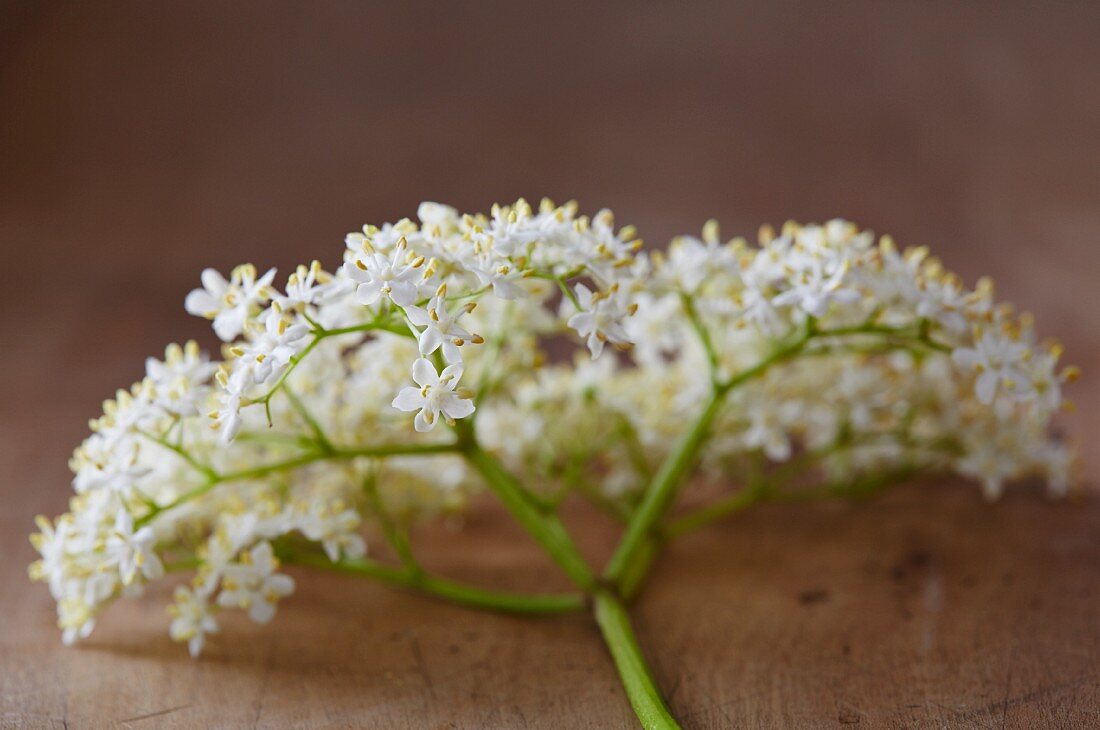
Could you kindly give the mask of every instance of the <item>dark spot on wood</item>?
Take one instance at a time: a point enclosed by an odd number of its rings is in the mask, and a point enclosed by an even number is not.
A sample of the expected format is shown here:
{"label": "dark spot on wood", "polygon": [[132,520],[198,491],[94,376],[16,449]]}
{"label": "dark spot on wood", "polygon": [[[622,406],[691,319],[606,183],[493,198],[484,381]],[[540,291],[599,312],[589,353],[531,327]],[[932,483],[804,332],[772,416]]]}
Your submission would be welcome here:
{"label": "dark spot on wood", "polygon": [[931,555],[927,552],[922,550],[912,551],[908,557],[908,561],[910,565],[916,568],[926,567],[931,561]]}
{"label": "dark spot on wood", "polygon": [[460,651],[460,647],[455,644],[450,644],[448,647],[448,652],[452,655],[457,655]]}
{"label": "dark spot on wood", "polygon": [[962,587],[967,589],[972,588],[977,584],[977,578],[972,575],[967,575],[962,578],[961,583]]}
{"label": "dark spot on wood", "polygon": [[861,720],[859,713],[850,709],[843,709],[838,713],[838,717],[837,719],[840,724],[859,724]]}
{"label": "dark spot on wood", "polygon": [[842,655],[846,657],[851,655],[851,651],[850,644],[846,643],[842,645]]}
{"label": "dark spot on wood", "polygon": [[830,595],[828,590],[819,588],[801,591],[798,595],[798,600],[801,605],[812,605],[828,601]]}

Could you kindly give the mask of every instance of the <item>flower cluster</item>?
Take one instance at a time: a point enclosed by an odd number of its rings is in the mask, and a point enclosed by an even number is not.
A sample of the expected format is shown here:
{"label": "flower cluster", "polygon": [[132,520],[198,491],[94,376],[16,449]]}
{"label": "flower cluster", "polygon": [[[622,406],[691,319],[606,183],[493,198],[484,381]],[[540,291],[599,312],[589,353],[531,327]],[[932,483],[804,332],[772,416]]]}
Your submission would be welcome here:
{"label": "flower cluster", "polygon": [[[515,475],[532,498],[550,503],[573,491],[628,519],[643,490],[704,412],[711,415],[697,457],[703,471],[765,491],[855,492],[931,470],[973,478],[994,498],[1007,480],[1038,474],[1059,494],[1070,485],[1072,452],[1051,434],[1050,421],[1063,405],[1062,387],[1077,371],[1059,366],[1060,346],[1037,341],[1031,318],[995,301],[989,281],[969,290],[924,249],[902,250],[844,221],[762,230],[755,246],[740,238],[723,242],[713,221],[696,237],[679,237],[664,251],[645,251],[632,227],[617,228],[610,211],[582,217],[575,204],[530,206],[522,200],[484,215],[463,215],[445,205],[422,203],[416,222],[407,219],[347,235],[341,263],[328,272],[316,261],[293,272],[280,291],[273,272],[240,265],[227,278],[209,269],[185,302],[188,312],[212,320],[224,358],[213,362],[193,344],[169,347],[163,360],[148,359],[145,379],[109,402],[72,459],[74,491],[70,512],[53,521],[42,518],[33,541],[42,557],[30,569],[53,593],[66,643],[88,635],[103,607],[174,570],[194,571],[192,582],[176,587],[170,633],[197,655],[224,609],[239,609],[265,623],[295,586],[280,561],[351,563],[365,556],[364,528],[371,524],[410,562],[406,528],[417,517],[460,509],[487,474],[471,454],[490,455],[499,469]],[[566,342],[577,346],[573,357],[559,356]]]}

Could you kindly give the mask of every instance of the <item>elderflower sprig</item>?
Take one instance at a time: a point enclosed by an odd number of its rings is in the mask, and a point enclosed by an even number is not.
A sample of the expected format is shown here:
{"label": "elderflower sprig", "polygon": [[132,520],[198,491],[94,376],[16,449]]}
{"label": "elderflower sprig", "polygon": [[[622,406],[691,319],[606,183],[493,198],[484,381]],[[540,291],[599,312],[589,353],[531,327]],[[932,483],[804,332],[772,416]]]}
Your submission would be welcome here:
{"label": "elderflower sprig", "polygon": [[[74,495],[69,512],[54,520],[39,517],[31,576],[48,584],[66,644],[87,636],[107,605],[173,573],[191,572],[191,582],[176,588],[168,632],[196,656],[220,627],[219,612],[237,610],[264,624],[298,586],[282,565],[328,567],[481,607],[528,613],[593,609],[639,717],[654,727],[672,726],[631,633],[623,601],[638,589],[663,542],[761,501],[866,495],[921,474],[952,474],[976,481],[991,499],[1011,481],[1036,474],[1058,495],[1073,485],[1073,451],[1050,427],[1078,370],[1060,366],[1061,346],[1037,339],[1032,318],[996,301],[988,279],[969,289],[925,248],[904,249],[844,221],[760,229],[755,246],[741,237],[723,242],[716,221],[660,251],[646,251],[632,226],[617,228],[609,210],[582,216],[576,203],[519,202],[476,215],[425,202],[417,216],[347,234],[341,264],[329,272],[317,261],[296,268],[280,292],[273,272],[240,265],[227,278],[209,268],[184,303],[188,312],[210,319],[223,351],[216,361],[188,342],[146,362],[146,378],[108,401],[71,460]],[[575,592],[553,595],[510,594],[464,585],[427,573],[417,561],[408,528],[416,520],[461,509],[480,488],[490,490],[576,585]],[[584,558],[554,510],[569,493],[585,498],[623,524],[621,540],[601,575]],[[699,472],[740,486],[688,515],[668,516],[685,484]],[[401,560],[397,567],[371,559],[362,530],[373,522]],[[550,344],[572,342],[574,357],[550,358]]]}

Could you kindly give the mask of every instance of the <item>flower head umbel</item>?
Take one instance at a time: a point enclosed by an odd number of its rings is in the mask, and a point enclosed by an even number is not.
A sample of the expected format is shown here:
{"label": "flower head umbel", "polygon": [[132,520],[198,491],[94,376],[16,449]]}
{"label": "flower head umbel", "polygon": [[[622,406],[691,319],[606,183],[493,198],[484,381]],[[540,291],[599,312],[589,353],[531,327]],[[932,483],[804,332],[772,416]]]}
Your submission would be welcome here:
{"label": "flower head umbel", "polygon": [[[740,237],[723,241],[715,221],[661,250],[645,250],[633,226],[619,226],[608,209],[584,216],[578,204],[519,200],[482,214],[424,202],[413,219],[367,226],[345,238],[342,265],[329,272],[317,261],[295,268],[282,290],[252,265],[237,266],[227,278],[209,268],[184,303],[188,312],[212,320],[221,351],[207,356],[195,342],[168,346],[162,358],[148,358],[142,380],[114,394],[73,453],[71,511],[54,520],[40,518],[32,542],[40,557],[28,570],[54,597],[63,641],[84,639],[112,601],[137,595],[170,572],[193,571],[191,582],[176,589],[169,632],[196,656],[217,632],[224,612],[238,610],[264,624],[296,586],[279,564],[321,565],[492,604],[493,596],[426,575],[409,543],[415,520],[461,510],[478,489],[492,488],[590,599],[597,581],[552,511],[568,495],[592,501],[628,522],[622,552],[656,528],[682,523],[660,510],[692,474],[704,473],[717,485],[746,474],[758,485],[752,500],[813,492],[865,494],[898,475],[952,473],[975,482],[992,498],[1021,477],[1040,477],[1056,495],[1073,487],[1074,449],[1051,428],[1078,370],[1060,366],[1061,346],[1038,339],[1032,319],[995,300],[988,280],[969,288],[924,248],[904,250],[843,220],[761,229],[755,245]],[[367,529],[389,544],[380,557],[367,553]],[[506,607],[546,605],[544,597],[516,602],[509,596]]]}
{"label": "flower head umbel", "polygon": [[419,358],[412,365],[412,376],[418,387],[404,387],[392,401],[393,407],[406,412],[417,411],[414,421],[415,429],[421,432],[431,431],[440,416],[453,426],[454,420],[468,417],[476,410],[469,393],[457,388],[463,373],[462,363],[450,364],[439,374],[433,364],[424,358]]}

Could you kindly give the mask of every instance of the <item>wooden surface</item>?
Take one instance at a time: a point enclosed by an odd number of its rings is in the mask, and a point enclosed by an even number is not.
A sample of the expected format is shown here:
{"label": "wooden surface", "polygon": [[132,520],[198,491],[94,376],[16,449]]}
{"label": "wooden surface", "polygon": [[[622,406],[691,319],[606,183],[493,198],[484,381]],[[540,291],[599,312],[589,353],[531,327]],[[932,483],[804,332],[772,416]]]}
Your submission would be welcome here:
{"label": "wooden surface", "polygon": [[[0,338],[4,360],[0,399],[0,727],[629,727],[632,716],[593,626],[584,617],[531,621],[472,612],[352,579],[296,573],[302,587],[267,628],[231,621],[198,663],[167,638],[163,592],[110,610],[87,645],[62,649],[47,591],[25,578],[32,515],[63,511],[69,490],[66,458],[105,396],[139,376],[143,357],[172,340],[211,336],[180,307],[201,266],[335,261],[346,229],[411,214],[422,197],[483,209],[492,200],[547,194],[613,208],[655,242],[718,215],[727,230],[751,232],[760,222],[844,215],[913,244],[929,244],[968,279],[992,272],[1004,296],[1037,313],[1042,332],[1061,336],[1086,379],[1071,393],[1081,408],[1062,423],[1083,443],[1086,481],[1100,477],[1100,336],[1100,140],[1100,8],[1096,5],[836,3],[827,14],[815,3],[708,4],[483,5],[208,3],[82,5],[18,0],[0,5]],[[636,607],[639,638],[686,727],[1100,727],[1100,503],[1052,503],[1025,487],[990,507],[969,486],[909,485],[873,503],[767,506],[674,545]],[[427,561],[450,576],[521,589],[564,587],[555,572],[497,510],[485,505],[460,532],[428,524],[418,537]],[[594,560],[610,549],[610,526],[578,509],[568,519]]]}

